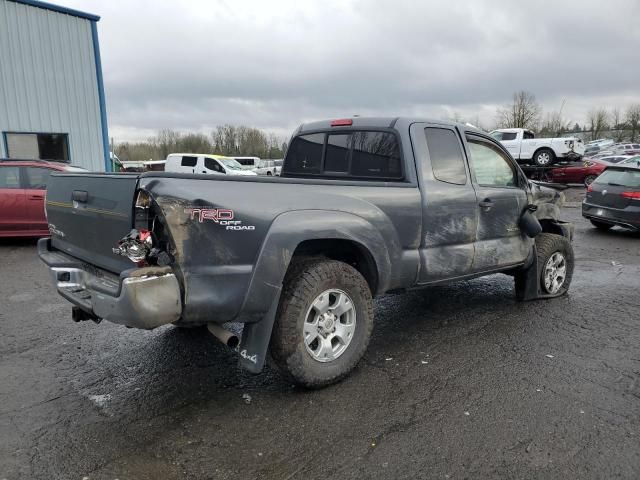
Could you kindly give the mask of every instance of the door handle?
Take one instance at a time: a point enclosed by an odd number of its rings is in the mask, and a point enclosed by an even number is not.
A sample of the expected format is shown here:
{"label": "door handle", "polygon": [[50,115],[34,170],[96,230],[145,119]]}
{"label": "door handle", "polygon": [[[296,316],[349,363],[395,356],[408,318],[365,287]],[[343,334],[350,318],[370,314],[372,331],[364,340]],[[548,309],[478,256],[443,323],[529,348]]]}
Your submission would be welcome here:
{"label": "door handle", "polygon": [[88,200],[88,193],[87,191],[79,190],[74,190],[72,193],[72,200],[76,202],[86,203]]}
{"label": "door handle", "polygon": [[479,201],[479,206],[484,209],[487,210],[491,209],[491,208],[494,204],[492,200],[488,198],[487,198],[480,202]]}
{"label": "door handle", "polygon": [[30,199],[37,200],[43,200],[44,198],[44,196],[38,195],[32,195],[31,194]]}

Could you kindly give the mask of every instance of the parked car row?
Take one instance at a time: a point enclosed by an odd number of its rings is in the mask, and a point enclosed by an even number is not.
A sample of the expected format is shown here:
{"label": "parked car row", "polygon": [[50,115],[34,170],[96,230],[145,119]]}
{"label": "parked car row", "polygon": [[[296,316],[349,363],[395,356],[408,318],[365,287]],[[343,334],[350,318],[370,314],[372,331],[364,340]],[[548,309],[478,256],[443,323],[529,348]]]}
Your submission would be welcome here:
{"label": "parked car row", "polygon": [[45,214],[45,195],[49,177],[52,172],[86,172],[85,169],[61,163],[36,160],[0,160],[0,237],[38,237],[50,235],[50,231]]}
{"label": "parked car row", "polygon": [[584,156],[593,158],[599,155],[601,156],[618,155],[640,155],[640,143],[622,143],[614,144],[613,140],[608,141],[600,140],[600,142],[586,147]]}

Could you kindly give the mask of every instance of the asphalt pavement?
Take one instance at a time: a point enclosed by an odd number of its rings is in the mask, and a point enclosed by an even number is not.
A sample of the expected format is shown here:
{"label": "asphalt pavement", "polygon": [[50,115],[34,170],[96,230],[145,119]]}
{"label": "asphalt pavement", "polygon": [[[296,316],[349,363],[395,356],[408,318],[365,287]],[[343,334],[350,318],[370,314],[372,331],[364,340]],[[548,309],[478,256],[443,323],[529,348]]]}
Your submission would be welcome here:
{"label": "asphalt pavement", "polygon": [[37,259],[34,241],[0,241],[0,479],[263,479],[564,478],[569,479],[640,478],[640,235],[617,229],[603,234],[581,218],[579,208],[564,208],[564,218],[576,222],[576,268],[569,296],[553,300],[519,303],[514,300],[512,278],[500,275],[377,299],[376,326],[366,357],[352,375],[340,384],[318,391],[305,391],[285,383],[274,369],[254,377],[237,369],[237,357],[205,332],[168,327],[150,331],[133,330],[107,323],[72,323],[69,304],[56,294],[44,266]]}

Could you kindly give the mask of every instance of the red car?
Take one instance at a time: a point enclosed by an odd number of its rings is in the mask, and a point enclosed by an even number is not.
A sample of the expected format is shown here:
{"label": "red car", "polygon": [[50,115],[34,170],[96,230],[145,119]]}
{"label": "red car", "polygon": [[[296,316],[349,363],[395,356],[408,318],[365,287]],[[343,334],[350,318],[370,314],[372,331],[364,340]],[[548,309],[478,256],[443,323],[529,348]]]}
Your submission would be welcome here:
{"label": "red car", "polygon": [[86,170],[60,163],[36,160],[26,160],[0,159],[0,237],[17,237],[48,236],[49,232],[44,210],[44,204],[47,181],[51,172],[62,171],[86,171]]}
{"label": "red car", "polygon": [[596,160],[590,159],[582,162],[582,165],[553,168],[544,175],[548,176],[545,180],[555,183],[582,183],[586,186],[590,185],[596,177],[606,169],[609,164]]}

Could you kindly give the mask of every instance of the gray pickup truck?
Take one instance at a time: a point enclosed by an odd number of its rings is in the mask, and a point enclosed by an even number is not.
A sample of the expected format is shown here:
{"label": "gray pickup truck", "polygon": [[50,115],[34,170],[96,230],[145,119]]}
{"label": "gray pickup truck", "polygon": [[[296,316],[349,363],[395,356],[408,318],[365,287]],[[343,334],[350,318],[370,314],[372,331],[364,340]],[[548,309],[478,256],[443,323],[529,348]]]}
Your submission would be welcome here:
{"label": "gray pickup truck", "polygon": [[[490,136],[464,125],[407,118],[357,118],[303,124],[292,137],[280,178],[199,175],[156,172],[138,174],[68,173],[53,175],[48,187],[46,205],[51,236],[38,242],[39,255],[52,272],[59,293],[73,304],[73,320],[106,320],[131,327],[149,329],[172,323],[179,327],[206,325],[216,336],[238,350],[240,364],[254,374],[262,370],[267,354],[295,383],[318,388],[343,378],[354,368],[366,350],[374,323],[373,296],[499,273],[514,276],[516,297],[520,300],[557,297],[567,292],[573,272],[572,225],[558,219],[563,194],[528,181],[504,147]],[[228,322],[244,324],[240,340],[223,325]]]}

